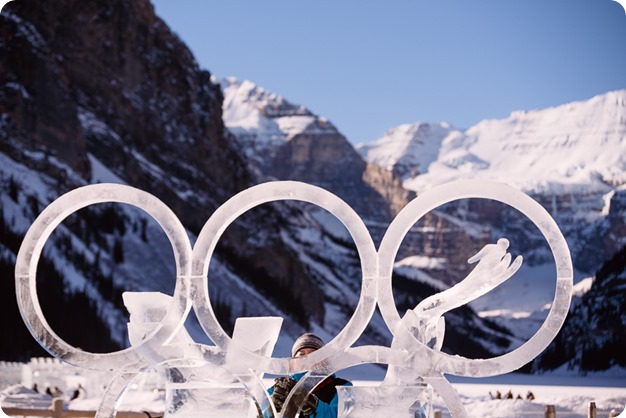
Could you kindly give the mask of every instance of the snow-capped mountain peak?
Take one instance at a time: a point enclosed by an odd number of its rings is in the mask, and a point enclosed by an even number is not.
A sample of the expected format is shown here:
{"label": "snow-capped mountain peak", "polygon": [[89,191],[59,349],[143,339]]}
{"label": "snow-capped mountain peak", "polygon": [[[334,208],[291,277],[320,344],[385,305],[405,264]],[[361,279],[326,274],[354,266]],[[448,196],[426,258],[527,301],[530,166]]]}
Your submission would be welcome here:
{"label": "snow-capped mountain peak", "polygon": [[[427,141],[419,142],[419,135],[411,136],[414,131],[418,131],[426,124],[402,125],[387,132],[383,138],[359,146],[362,155],[368,160],[393,169],[403,176],[405,187],[419,192],[434,185],[462,178],[471,178],[506,182],[528,192],[540,192],[549,188],[567,190],[584,188],[588,191],[602,191],[626,182],[626,90],[618,90],[599,95],[590,99],[539,110],[512,112],[508,118],[484,120],[464,131],[451,129],[444,124],[430,125],[432,132]],[[405,168],[407,160],[418,169],[412,171]]]}
{"label": "snow-capped mountain peak", "polygon": [[430,164],[437,159],[443,140],[456,130],[449,124],[445,122],[431,124],[418,121],[410,124],[403,124],[388,130],[383,137],[369,143],[358,144],[356,148],[364,158],[394,172],[403,178],[409,178],[426,172]]}
{"label": "snow-capped mountain peak", "polygon": [[303,133],[325,133],[336,134],[338,130],[326,119],[313,114],[310,110],[303,106],[290,103],[281,96],[268,91],[252,82],[247,80],[241,81],[233,77],[221,79],[214,77],[213,81],[220,84],[224,95],[223,110],[223,119],[225,124],[237,137],[243,144],[252,145],[257,152],[262,148],[288,141],[296,135]]}

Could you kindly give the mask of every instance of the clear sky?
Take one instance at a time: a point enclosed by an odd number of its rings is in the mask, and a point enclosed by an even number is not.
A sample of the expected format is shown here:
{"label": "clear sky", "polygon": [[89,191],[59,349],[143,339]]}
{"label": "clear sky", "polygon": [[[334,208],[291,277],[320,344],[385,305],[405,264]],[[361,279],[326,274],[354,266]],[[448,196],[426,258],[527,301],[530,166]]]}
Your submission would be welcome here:
{"label": "clear sky", "polygon": [[323,0],[308,1],[294,0],[245,1],[241,0],[153,0],[156,12],[190,47],[201,67],[218,76],[234,76],[241,80],[247,79],[327,118],[353,143],[365,142],[381,137],[387,129],[403,123],[447,121],[457,128],[466,128],[483,119],[507,117],[512,111],[538,109],[586,99],[608,91],[626,88],[626,11],[614,0],[393,0],[389,1]]}

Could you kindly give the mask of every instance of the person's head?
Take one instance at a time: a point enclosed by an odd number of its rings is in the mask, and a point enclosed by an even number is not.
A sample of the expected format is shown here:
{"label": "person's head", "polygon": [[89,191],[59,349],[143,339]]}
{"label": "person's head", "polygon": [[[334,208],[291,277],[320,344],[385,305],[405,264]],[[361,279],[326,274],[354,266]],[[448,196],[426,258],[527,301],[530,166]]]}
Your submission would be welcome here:
{"label": "person's head", "polygon": [[305,333],[296,339],[292,348],[291,353],[292,357],[300,357],[309,354],[314,351],[324,346],[323,340],[319,337],[311,333]]}

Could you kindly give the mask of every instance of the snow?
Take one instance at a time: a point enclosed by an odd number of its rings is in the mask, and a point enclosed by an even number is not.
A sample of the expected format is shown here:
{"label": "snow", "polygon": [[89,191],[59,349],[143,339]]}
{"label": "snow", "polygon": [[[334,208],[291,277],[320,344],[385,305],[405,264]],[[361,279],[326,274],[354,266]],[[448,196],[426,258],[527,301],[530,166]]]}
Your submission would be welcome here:
{"label": "snow", "polygon": [[25,87],[18,83],[14,82],[8,82],[4,84],[7,89],[15,90],[20,92],[22,98],[26,100],[30,100],[31,98],[30,94],[28,92]]}
{"label": "snow", "polygon": [[46,409],[50,407],[52,399],[52,397],[44,393],[43,394],[31,389],[25,387],[20,384],[16,384],[7,388],[0,394],[1,406],[4,407],[26,408],[39,409]]}
{"label": "snow", "polygon": [[283,135],[275,121],[263,115],[259,109],[263,105],[256,103],[253,99],[256,94],[264,96],[265,91],[261,88],[257,88],[255,84],[249,81],[244,81],[240,83],[234,78],[230,78],[222,81],[218,80],[216,81],[221,82],[224,93],[223,110],[223,119],[226,126],[235,132],[247,133],[249,135],[254,135],[257,140],[261,142],[267,142],[277,138],[282,139]]}
{"label": "snow", "polygon": [[[472,178],[505,182],[528,193],[549,192],[553,195],[552,206],[554,217],[559,209],[572,224],[594,222],[608,212],[612,181],[623,181],[626,164],[626,131],[622,123],[626,118],[626,90],[609,93],[587,100],[547,109],[513,112],[508,118],[484,121],[466,130],[459,130],[444,122],[436,123],[414,122],[391,128],[383,137],[356,147],[363,157],[397,173],[403,178],[405,187],[420,193],[442,183],[454,180]],[[273,149],[297,134],[324,127],[323,120],[301,106],[297,106],[251,82],[230,79],[218,80],[224,92],[224,123],[238,138],[251,158],[264,158],[263,152]],[[552,264],[524,266],[514,277],[471,304],[481,317],[494,319],[511,329],[519,339],[532,336],[544,322],[554,297],[555,270]],[[437,280],[425,273],[425,269],[445,269],[442,260],[423,257],[410,257],[396,262],[394,269],[407,277],[445,289]],[[331,269],[305,255],[300,256],[327,280],[324,289],[332,300],[345,289],[333,282]],[[481,225],[464,221],[443,212],[439,215],[477,238],[485,235],[485,228]],[[317,237],[304,229],[296,244],[307,243],[314,245]],[[523,254],[535,264],[537,254]],[[575,281],[587,276],[589,272],[577,273]],[[571,193],[568,201],[558,199],[565,193]],[[322,224],[329,224],[322,216],[316,215]],[[587,289],[582,284],[578,295]],[[569,218],[570,205],[575,213]]]}
{"label": "snow", "polygon": [[[532,143],[532,138],[524,136],[523,125],[537,122],[555,129],[562,126],[562,117],[537,112],[513,113],[508,120],[487,122],[465,132],[455,131],[445,124],[430,125],[431,136],[426,136],[425,123],[409,124],[389,131],[388,142],[381,141],[380,147],[388,150],[390,144],[398,142],[397,152],[406,153],[413,144],[417,150],[417,167],[422,172],[432,165],[440,167],[442,178],[461,176],[467,173],[495,167],[499,169],[498,176],[506,173],[506,179],[516,180],[521,168],[533,167],[533,173],[548,173],[547,177],[538,177],[537,184],[548,184],[556,178],[565,177],[575,186],[596,180],[597,176],[613,178],[619,175],[609,170],[624,162],[609,160],[612,155],[598,154],[602,148],[593,144],[585,148],[593,150],[592,155],[562,151],[576,148],[584,140],[571,136],[562,136],[559,131],[549,138],[565,161],[560,161],[554,168],[540,155],[522,159],[524,146]],[[269,115],[245,100],[253,93],[266,97],[265,105],[282,105],[283,99],[247,82],[242,82],[235,96],[225,91],[224,116],[229,129],[256,132],[257,139],[268,142],[287,139],[305,130],[318,119],[300,107],[293,108],[294,115],[287,116]],[[508,316],[513,320],[533,318],[533,312],[541,311],[552,299],[554,284],[539,268],[529,270],[521,279],[504,285],[475,303],[484,317],[496,312],[501,316]],[[485,384],[457,383],[457,387],[466,403],[472,405],[472,413],[480,412],[482,416],[490,416],[487,410],[499,410],[505,417],[519,405],[505,401],[490,405]],[[137,389],[125,399],[147,409],[154,401],[154,408],[162,408],[164,400],[161,392]],[[89,114],[81,113],[79,117],[85,130],[114,139],[120,139],[108,126]],[[90,155],[94,181],[123,183],[121,180]],[[509,136],[515,138],[515,143],[506,143],[500,139],[502,146],[511,157],[498,162],[495,157],[496,150],[484,147],[488,138],[505,138]],[[441,264],[441,260],[413,257],[399,261],[395,267],[433,267]],[[513,387],[515,392],[525,391],[528,384],[505,380],[494,383],[492,391]],[[596,158],[604,165],[604,174],[587,170],[589,163],[580,164],[582,157]],[[335,286],[336,297],[353,293],[339,282],[328,281],[328,287]],[[329,278],[334,276],[326,265],[309,260],[309,264]],[[346,318],[336,305],[328,304],[327,315],[332,318]],[[582,111],[593,121],[601,119],[605,114],[601,112]],[[16,390],[12,395],[24,402],[28,401],[25,391]],[[141,160],[155,175],[162,176],[157,167],[147,161]],[[312,242],[317,238],[311,233],[298,237],[306,242]],[[71,406],[81,410],[90,399],[83,399]],[[541,396],[558,396],[534,389],[539,402]],[[560,390],[571,396],[574,390],[559,385]],[[569,105],[574,113],[587,104]],[[558,399],[573,410],[572,400]],[[417,272],[415,278],[426,281],[430,278]],[[462,146],[457,150],[444,148],[453,144]],[[7,196],[2,196],[2,206],[8,205]],[[598,393],[593,396],[600,402],[602,393]],[[592,389],[588,389],[579,395],[589,395]],[[437,172],[433,171],[432,176],[440,182]],[[581,292],[586,291],[585,283],[581,282]],[[440,157],[440,150],[450,152]],[[136,276],[131,269],[127,276]],[[29,179],[23,179],[25,184],[31,184]],[[524,298],[512,297],[524,293]],[[507,174],[506,168],[514,168]],[[42,184],[41,190],[49,190]],[[97,398],[91,400],[97,405]],[[613,151],[613,156],[621,154]]]}
{"label": "snow", "polygon": [[[465,131],[455,130],[446,124],[430,125],[420,122],[402,125],[389,130],[383,137],[357,147],[365,159],[379,164],[400,174],[404,180],[404,186],[420,194],[436,185],[459,179],[492,180],[507,183],[528,193],[547,192],[552,196],[552,214],[556,217],[558,204],[564,204],[562,220],[571,229],[576,222],[591,224],[610,212],[611,185],[622,183],[626,168],[626,130],[622,122],[626,119],[626,89],[601,95],[589,100],[548,109],[512,113],[509,118],[498,120],[485,120]],[[554,296],[555,280],[554,264],[528,266],[526,262],[514,277],[470,304],[481,317],[494,319],[511,329],[515,336],[526,339],[534,334],[544,321]],[[419,269],[430,268],[423,260],[409,258],[396,263],[395,269],[404,275],[428,283],[432,280]],[[590,281],[586,280],[575,288],[575,296],[579,296],[588,290]],[[464,230],[480,233],[480,229],[468,223],[461,225]],[[575,282],[587,275],[581,272],[575,272]]]}
{"label": "snow", "polygon": [[[587,417],[588,402],[596,402],[598,417],[606,417],[611,409],[620,412],[624,410],[626,403],[626,379],[597,376],[587,377],[578,377],[547,375],[538,376],[514,374],[478,379],[448,377],[454,388],[458,393],[470,417],[487,418],[543,417],[546,405],[556,405],[557,418],[580,417]],[[158,380],[138,378],[134,380],[129,390],[122,399],[119,411],[143,411],[162,412],[166,404],[165,392]],[[15,384],[5,389],[0,396],[3,407],[35,408],[49,408],[51,400],[50,396],[37,393],[19,384]],[[69,410],[97,410],[101,398],[91,397],[87,393],[87,397],[81,397],[66,404]],[[450,416],[440,398],[435,394],[433,398],[433,405],[435,409],[443,411],[444,418]],[[510,390],[515,397],[520,394],[523,399],[491,399],[490,393],[495,396],[498,390],[503,396]],[[360,378],[352,381],[357,386],[374,386],[379,382]],[[529,390],[535,397],[533,401],[525,399]],[[263,382],[268,386],[272,384],[272,379],[266,378]],[[339,376],[350,377],[340,372]]]}
{"label": "snow", "polygon": [[120,143],[121,139],[117,133],[104,122],[99,119],[91,112],[83,108],[78,108],[78,117],[84,132],[89,135],[90,134],[102,139],[107,138],[113,139],[116,142]]}
{"label": "snow", "polygon": [[445,284],[429,275],[421,270],[426,268],[431,269],[444,269],[446,265],[446,260],[434,257],[418,256],[410,256],[399,261],[394,264],[394,271],[408,278],[427,284],[435,289],[444,290],[448,288]]}
{"label": "snow", "polygon": [[14,176],[15,180],[21,183],[24,190],[26,190],[26,193],[33,194],[38,198],[42,200],[46,199],[47,192],[49,188],[43,181],[43,177],[38,173],[33,172],[32,170],[8,157],[5,153],[0,153],[0,171],[4,177]]}
{"label": "snow", "polygon": [[[626,182],[626,129],[623,122],[626,118],[626,89],[600,95],[588,100],[540,110],[513,112],[508,118],[495,120],[484,120],[463,132],[453,131],[442,140],[438,158],[429,165],[428,172],[416,177],[412,176],[405,178],[405,186],[417,192],[436,185],[462,178],[471,178],[506,182],[525,191],[539,192],[549,190],[556,193],[572,191],[583,191],[609,192],[609,184],[620,184]],[[399,154],[389,158],[398,160],[409,157]],[[428,140],[435,143],[439,140],[433,135]],[[364,154],[369,158],[375,157]]]}
{"label": "snow", "polygon": [[[537,376],[511,373],[507,375],[478,379],[449,377],[466,406],[469,416],[484,417],[522,417],[531,415],[523,412],[535,412],[542,417],[545,410],[545,405],[556,405],[557,417],[587,417],[587,409],[590,402],[595,402],[598,409],[598,416],[606,416],[610,410],[623,411],[626,404],[626,379],[599,376],[593,377],[581,377],[550,375]],[[529,389],[535,397],[534,401],[522,400],[492,400],[488,392],[494,394],[499,390],[503,395],[510,390],[516,397],[519,393],[524,399]]]}
{"label": "snow", "polygon": [[[543,323],[553,301],[556,285],[556,276],[554,264],[550,263],[534,266],[530,266],[524,263],[514,276],[485,295],[469,303],[480,317],[493,319],[505,326],[517,337],[523,339],[522,343],[533,335]],[[581,273],[575,271],[574,279],[575,283],[573,297],[579,297],[589,290],[590,284],[590,278],[582,278]]]}
{"label": "snow", "polygon": [[541,310],[545,305],[551,303],[554,297],[556,270],[552,264],[546,264],[532,267],[524,264],[513,277],[483,296],[470,303],[471,305],[479,313],[486,310],[490,310],[499,309],[503,312],[518,313],[531,313],[537,310]]}
{"label": "snow", "polygon": [[88,153],[88,158],[90,162],[92,171],[91,183],[111,183],[126,184],[126,182],[124,181],[105,166],[96,158],[90,153]]}
{"label": "snow", "polygon": [[171,181],[171,177],[165,172],[156,164],[147,159],[143,154],[136,150],[132,150],[131,152],[139,164],[141,164],[144,170],[152,174],[153,177],[159,180],[170,179]]}
{"label": "snow", "polygon": [[404,165],[411,167],[408,171],[399,170],[404,180],[405,187],[419,192],[436,185],[462,178],[471,178],[503,181],[526,191],[545,191],[562,192],[582,190],[608,192],[607,184],[618,184],[626,182],[626,130],[623,123],[626,118],[626,89],[600,95],[588,100],[540,110],[513,112],[508,118],[496,120],[484,120],[464,131],[457,130],[444,123],[430,125],[421,122],[401,125],[391,129],[381,138],[357,146],[363,157],[389,169]]}
{"label": "snow", "polygon": [[233,77],[222,79],[214,77],[213,80],[221,85],[224,94],[223,107],[223,119],[226,126],[241,143],[259,150],[263,150],[273,144],[286,142],[295,136],[302,133],[337,133],[336,129],[324,118],[312,114],[307,108],[287,102],[283,97],[270,92],[248,80],[240,81]]}
{"label": "snow", "polygon": [[305,131],[310,125],[314,123],[316,118],[312,116],[306,116],[294,115],[296,116],[277,118],[276,121],[280,130],[285,133],[287,138],[293,137],[293,136]]}
{"label": "snow", "polygon": [[613,197],[616,191],[612,190],[610,192],[603,195],[602,197],[603,203],[603,207],[601,211],[601,215],[604,216],[608,216],[610,212],[610,202]]}
{"label": "snow", "polygon": [[2,16],[7,19],[15,23],[18,32],[13,36],[22,36],[30,43],[33,48],[33,50],[42,55],[48,52],[48,45],[44,38],[34,25],[15,14],[11,13],[9,10],[5,10]]}
{"label": "snow", "polygon": [[572,293],[573,297],[581,297],[588,291],[589,291],[594,281],[594,277],[589,277],[581,280],[573,286],[573,290]]}
{"label": "snow", "polygon": [[[407,162],[421,169],[428,166],[429,172],[406,182],[419,190],[421,182],[432,184],[470,175],[495,179],[535,190],[546,188],[565,190],[592,186],[605,195],[603,212],[608,213],[607,180],[619,180],[624,164],[624,134],[617,139],[609,135],[612,128],[604,128],[607,133],[603,140],[609,151],[604,151],[596,143],[587,144],[587,130],[570,135],[560,115],[566,110],[610,125],[614,119],[603,119],[597,108],[609,98],[600,98],[591,101],[572,104],[553,110],[513,113],[507,120],[485,121],[464,132],[455,130],[447,125],[407,124],[393,130],[376,144],[381,150],[394,144],[396,152],[386,164],[392,165],[402,160],[400,153],[417,152],[416,160]],[[623,380],[611,381],[604,377],[588,377],[579,385],[574,385],[575,378],[569,377],[557,384],[554,376],[506,377],[473,383],[460,379],[455,380],[455,385],[472,416],[515,416],[522,411],[542,412],[546,403],[553,403],[567,410],[584,414],[587,402],[594,399],[600,408],[623,408],[626,398]],[[288,107],[282,98],[244,81],[233,93],[225,92],[225,120],[229,129],[246,131],[259,142],[283,141],[307,130],[312,125],[323,127],[325,122],[301,107]],[[515,277],[472,303],[481,317],[498,317],[519,336],[530,336],[542,323],[554,295],[554,266],[542,265],[522,268]],[[355,294],[348,284],[337,279],[328,265],[315,260],[303,251],[301,255],[314,270],[325,278],[325,293],[333,300]],[[446,268],[441,258],[409,257],[395,263],[396,270],[411,269],[411,278],[429,283],[443,289],[441,284],[417,269],[424,268]],[[163,393],[155,389],[145,390],[138,386],[135,393],[126,397],[128,408],[163,410]],[[86,112],[78,115],[85,130],[119,140],[113,131]],[[488,392],[512,390],[523,395],[531,387],[536,397],[535,401],[491,400]],[[92,181],[124,183],[90,154],[93,174]],[[13,392],[5,394],[10,403],[23,404],[42,402],[41,398],[23,388],[12,387]],[[283,238],[296,247],[304,242],[316,247],[329,246],[319,241],[320,235],[313,229],[302,228],[296,236],[300,241],[296,243]],[[41,189],[43,195],[48,188],[27,169],[26,174],[18,179],[35,190]],[[337,319],[346,317],[337,304],[326,304],[327,320],[338,326]],[[163,171],[133,150],[141,163],[156,177],[163,178]],[[527,124],[553,130],[538,139],[528,133]],[[98,398],[73,401],[71,408],[82,409],[98,404]],[[575,295],[581,295],[590,288],[591,278],[580,280],[575,289]],[[253,93],[264,97],[266,109],[260,109],[257,103],[248,100]],[[20,169],[16,163],[7,159],[8,173],[19,173]],[[316,214],[329,230],[333,229],[324,215]],[[283,104],[291,114],[282,117],[279,109]],[[520,183],[519,178],[529,173],[533,180]],[[135,276],[129,266],[121,266],[130,278]],[[327,338],[333,337],[320,328],[312,329]],[[11,204],[7,196],[2,196],[3,208]],[[562,156],[556,163],[551,157],[555,152]],[[279,341],[278,347],[286,347],[284,336]],[[7,157],[0,153],[0,164]],[[336,236],[345,236],[344,228]],[[180,195],[187,197],[190,192],[186,191]],[[540,149],[540,153],[527,152]]]}
{"label": "snow", "polygon": [[393,169],[394,165],[401,164],[411,167],[410,176],[426,172],[431,163],[437,160],[442,142],[445,138],[457,131],[445,122],[437,124],[427,124],[419,121],[411,124],[404,124],[390,129],[380,138],[370,143],[359,144],[355,147],[365,160],[376,163],[389,170]]}

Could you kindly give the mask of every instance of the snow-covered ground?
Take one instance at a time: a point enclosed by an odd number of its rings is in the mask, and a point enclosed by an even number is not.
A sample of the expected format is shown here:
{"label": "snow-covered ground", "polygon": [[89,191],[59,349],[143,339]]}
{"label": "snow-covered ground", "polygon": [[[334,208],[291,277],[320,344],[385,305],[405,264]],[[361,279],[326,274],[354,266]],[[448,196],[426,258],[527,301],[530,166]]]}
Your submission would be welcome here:
{"label": "snow-covered ground", "polygon": [[[621,413],[626,405],[626,378],[620,377],[597,376],[593,377],[568,376],[508,374],[508,375],[477,379],[451,377],[453,385],[461,397],[470,416],[475,417],[519,417],[544,416],[546,404],[556,406],[557,417],[587,417],[587,410],[591,401],[596,403],[598,417],[607,417],[611,409]],[[523,399],[492,399],[490,393],[495,396],[498,390],[503,396],[510,390],[515,398],[519,394]],[[530,390],[536,398],[531,401],[524,399]]]}
{"label": "snow-covered ground", "polygon": [[[606,376],[568,376],[507,374],[509,375],[478,379],[450,377],[450,379],[462,400],[470,417],[485,418],[543,417],[547,405],[555,405],[558,418],[587,417],[587,412],[590,402],[596,402],[597,417],[608,417],[610,411],[623,412],[626,404],[626,378]],[[136,388],[130,390],[123,399],[119,410],[163,412],[165,404],[165,395],[163,390],[154,390],[146,388]],[[49,406],[51,399],[48,395],[39,394],[20,385],[13,385],[6,389],[0,397],[4,396],[2,407],[45,408]],[[96,410],[100,399],[93,397],[79,398],[68,403],[68,408],[78,410]],[[443,417],[450,417],[440,398],[435,395],[433,401],[434,408],[443,411]],[[510,390],[514,397],[520,396],[524,399],[494,399],[498,390],[504,397]],[[376,385],[376,381],[354,380],[355,385]],[[535,400],[527,400],[526,395],[530,391],[534,394]]]}

